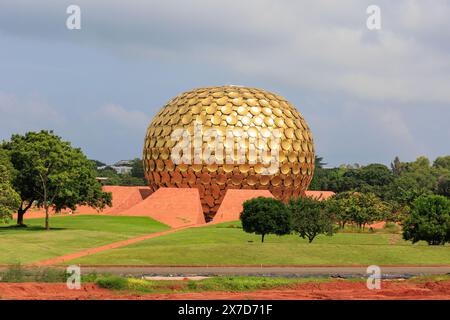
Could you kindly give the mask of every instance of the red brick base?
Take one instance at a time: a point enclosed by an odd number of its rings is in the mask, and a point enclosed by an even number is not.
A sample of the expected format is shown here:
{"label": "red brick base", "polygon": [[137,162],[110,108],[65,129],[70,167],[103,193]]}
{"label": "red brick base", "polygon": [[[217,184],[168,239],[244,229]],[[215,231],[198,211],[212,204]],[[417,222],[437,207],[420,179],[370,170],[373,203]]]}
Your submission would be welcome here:
{"label": "red brick base", "polygon": [[219,209],[212,222],[216,223],[239,220],[240,214],[243,209],[242,204],[247,200],[258,197],[274,197],[269,190],[260,190],[238,189],[229,189],[226,194]]}
{"label": "red brick base", "polygon": [[148,216],[172,227],[179,227],[188,225],[205,223],[198,190],[194,188],[161,188],[136,205],[117,214],[117,215],[134,216]]}

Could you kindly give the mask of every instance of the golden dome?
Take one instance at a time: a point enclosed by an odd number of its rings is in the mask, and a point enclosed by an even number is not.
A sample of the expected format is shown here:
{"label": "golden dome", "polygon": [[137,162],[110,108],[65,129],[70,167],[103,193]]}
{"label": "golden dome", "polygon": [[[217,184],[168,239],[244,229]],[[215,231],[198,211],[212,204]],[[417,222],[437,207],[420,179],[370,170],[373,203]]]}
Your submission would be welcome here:
{"label": "golden dome", "polygon": [[199,88],[181,94],[169,101],[156,115],[147,129],[143,151],[144,167],[149,186],[154,191],[161,187],[189,187],[198,188],[200,194],[203,210],[207,218],[212,218],[219,208],[227,189],[268,189],[275,197],[287,201],[290,197],[303,195],[313,176],[315,155],[312,137],[309,127],[302,116],[293,105],[280,96],[261,89],[233,86]]}

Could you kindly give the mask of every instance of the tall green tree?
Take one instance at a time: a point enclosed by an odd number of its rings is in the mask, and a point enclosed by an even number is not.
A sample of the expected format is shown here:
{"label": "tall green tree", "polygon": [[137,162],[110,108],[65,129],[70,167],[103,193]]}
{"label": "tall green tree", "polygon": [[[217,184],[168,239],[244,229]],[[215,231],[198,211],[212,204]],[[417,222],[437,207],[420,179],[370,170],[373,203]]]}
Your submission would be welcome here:
{"label": "tall green tree", "polygon": [[16,173],[13,182],[15,189],[19,192],[21,199],[21,204],[18,210],[18,225],[23,225],[23,216],[33,204],[45,209],[45,228],[49,230],[49,211],[52,207],[57,211],[67,208],[75,209],[77,205],[88,205],[102,210],[107,205],[111,205],[111,194],[101,191],[101,184],[96,181],[96,174],[92,162],[86,158],[80,149],[72,147],[69,142],[63,140],[51,131],[41,131],[39,132],[29,132],[24,135],[13,135],[9,142],[4,142],[2,147],[8,151]]}
{"label": "tall green tree", "polygon": [[289,234],[291,230],[290,227],[290,213],[288,209],[284,204],[284,203],[276,199],[263,197],[258,197],[245,201],[243,205],[243,211],[240,216],[243,228],[244,231],[248,233],[254,233],[261,236],[261,242],[264,242],[265,235],[270,234],[282,235]]}
{"label": "tall green tree", "polygon": [[325,234],[329,236],[333,235],[333,218],[324,201],[319,200],[307,197],[302,197],[304,198],[291,199],[288,206],[291,213],[291,217],[292,231],[298,233],[300,237],[309,239],[308,240],[310,244],[318,234]]}

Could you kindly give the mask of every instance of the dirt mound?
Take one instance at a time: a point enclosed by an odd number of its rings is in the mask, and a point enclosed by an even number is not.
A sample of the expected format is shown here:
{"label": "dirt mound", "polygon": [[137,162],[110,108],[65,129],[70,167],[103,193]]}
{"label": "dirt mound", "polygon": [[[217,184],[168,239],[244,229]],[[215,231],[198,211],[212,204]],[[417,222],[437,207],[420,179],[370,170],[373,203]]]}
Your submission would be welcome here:
{"label": "dirt mound", "polygon": [[239,189],[229,189],[226,193],[219,209],[213,219],[213,223],[219,223],[239,220],[240,214],[243,209],[243,203],[248,200],[258,197],[269,197],[273,198],[273,196],[269,190],[261,190]]}
{"label": "dirt mound", "polygon": [[117,213],[118,215],[131,216],[148,216],[167,225],[175,228],[195,224],[204,224],[205,222],[200,200],[198,189],[194,188],[160,188],[144,200],[126,210],[121,211]]}

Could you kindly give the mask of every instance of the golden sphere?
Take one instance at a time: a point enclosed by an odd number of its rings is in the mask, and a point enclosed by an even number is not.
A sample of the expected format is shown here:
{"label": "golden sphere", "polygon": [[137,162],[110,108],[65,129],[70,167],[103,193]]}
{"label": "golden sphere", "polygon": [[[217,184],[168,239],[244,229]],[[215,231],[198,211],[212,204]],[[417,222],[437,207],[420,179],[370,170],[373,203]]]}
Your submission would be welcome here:
{"label": "golden sphere", "polygon": [[286,201],[290,198],[303,195],[312,179],[315,161],[313,139],[309,128],[302,115],[287,101],[282,97],[264,90],[237,86],[221,86],[200,88],[185,92],[170,100],[156,115],[147,129],[143,151],[143,159],[146,178],[153,192],[161,187],[198,188],[205,217],[209,220],[215,215],[228,189],[268,189],[276,198]]}

